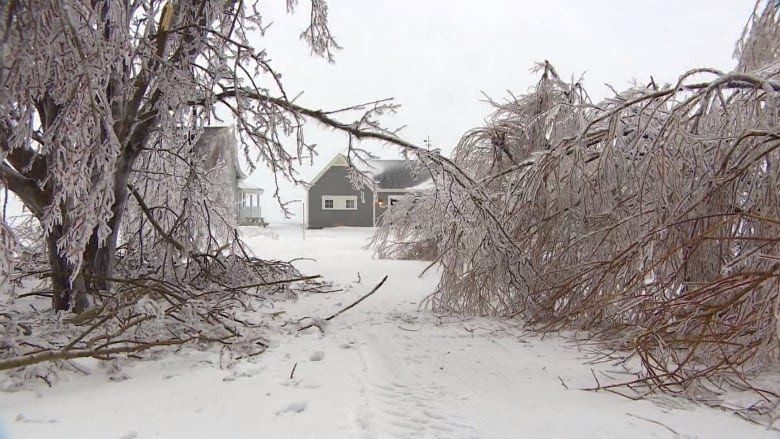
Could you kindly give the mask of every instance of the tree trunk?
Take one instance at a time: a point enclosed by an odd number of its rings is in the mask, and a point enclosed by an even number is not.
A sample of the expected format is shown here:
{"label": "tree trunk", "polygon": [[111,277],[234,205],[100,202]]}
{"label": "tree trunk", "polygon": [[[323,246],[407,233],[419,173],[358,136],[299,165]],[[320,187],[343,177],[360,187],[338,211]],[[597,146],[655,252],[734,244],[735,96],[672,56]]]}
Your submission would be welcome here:
{"label": "tree trunk", "polygon": [[93,232],[83,253],[82,264],[80,272],[71,282],[74,272],[74,267],[59,254],[56,243],[63,233],[62,225],[55,227],[46,239],[52,275],[52,306],[55,311],[71,310],[76,313],[80,313],[90,306],[89,295],[93,296],[100,291],[110,291],[116,258],[116,252],[121,224],[127,204],[129,194],[127,186],[131,168],[137,154],[121,158],[114,179],[115,185],[114,189],[115,199],[112,209],[112,215],[108,223],[111,232],[102,244],[99,242],[97,227]]}
{"label": "tree trunk", "polygon": [[89,303],[86,286],[81,278],[72,279],[74,272],[74,267],[60,253],[57,247],[57,242],[63,234],[63,230],[62,226],[55,226],[52,231],[46,238],[47,249],[52,275],[51,274],[52,298],[52,308],[57,311],[71,310],[78,313],[89,307]]}

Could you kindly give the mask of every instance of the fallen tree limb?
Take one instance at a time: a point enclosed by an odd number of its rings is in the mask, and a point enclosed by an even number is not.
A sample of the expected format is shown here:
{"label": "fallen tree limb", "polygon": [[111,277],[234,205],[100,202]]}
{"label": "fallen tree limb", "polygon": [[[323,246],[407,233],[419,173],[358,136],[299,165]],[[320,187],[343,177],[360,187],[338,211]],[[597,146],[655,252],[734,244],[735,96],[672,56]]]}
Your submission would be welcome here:
{"label": "fallen tree limb", "polygon": [[245,289],[276,285],[311,280],[321,278],[321,275],[312,275],[310,276],[304,276],[291,279],[285,279],[274,281],[264,282],[245,285],[238,286],[229,288],[234,289]]}
{"label": "fallen tree limb", "polygon": [[140,352],[155,347],[183,345],[190,342],[199,341],[203,339],[202,337],[191,337],[184,339],[179,339],[165,340],[154,342],[145,342],[135,345],[115,347],[111,348],[97,349],[61,350],[50,350],[8,359],[4,360],[0,360],[0,371],[23,367],[47,361],[68,360],[79,358],[94,357],[104,357],[115,354]]}
{"label": "fallen tree limb", "polygon": [[[321,321],[329,321],[337,317],[343,313],[354,307],[372,295],[384,284],[388,277],[386,274],[383,279],[368,293],[361,297],[357,300],[344,308],[324,319]],[[320,327],[316,323],[312,323],[302,327],[297,330],[302,331],[310,328],[315,326]],[[319,329],[322,330],[322,328]]]}

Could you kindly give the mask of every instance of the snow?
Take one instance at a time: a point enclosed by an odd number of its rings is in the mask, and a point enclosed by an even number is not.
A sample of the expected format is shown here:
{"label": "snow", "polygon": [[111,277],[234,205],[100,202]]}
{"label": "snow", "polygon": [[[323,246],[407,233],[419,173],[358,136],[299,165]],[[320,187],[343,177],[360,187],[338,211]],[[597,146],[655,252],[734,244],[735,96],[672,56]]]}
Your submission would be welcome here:
{"label": "snow", "polygon": [[332,281],[339,292],[302,295],[297,302],[278,302],[266,315],[277,324],[305,317],[326,318],[371,290],[387,274],[389,279],[377,293],[325,325],[323,335],[316,327],[300,332],[283,327],[269,335],[273,346],[264,354],[223,369],[218,351],[202,352],[187,350],[148,361],[117,360],[121,373],[92,359],[78,362],[88,375],[69,375],[67,381],[50,388],[34,382],[26,390],[0,394],[0,410],[6,438],[347,438],[514,438],[521,437],[638,438],[699,437],[704,438],[776,438],[778,434],[728,413],[667,396],[636,402],[611,393],[577,390],[595,385],[591,370],[604,381],[605,373],[619,376],[624,373],[611,364],[585,364],[592,359],[586,348],[560,336],[539,337],[525,332],[517,321],[442,315],[417,310],[421,302],[434,288],[438,279],[434,269],[419,277],[427,262],[372,259],[372,252],[364,247],[373,229],[343,228],[304,231],[298,226],[278,226],[270,229],[244,228],[243,235],[259,256],[278,259],[304,258],[295,263],[305,273],[317,273]]}
{"label": "snow", "polygon": [[264,190],[255,184],[251,183],[244,179],[239,179],[237,184],[239,189],[242,189],[246,191],[251,191],[254,193],[256,193],[260,194],[264,193]]}
{"label": "snow", "polygon": [[422,191],[431,190],[435,188],[435,184],[434,180],[430,179],[429,179],[415,186],[405,189],[410,192]]}

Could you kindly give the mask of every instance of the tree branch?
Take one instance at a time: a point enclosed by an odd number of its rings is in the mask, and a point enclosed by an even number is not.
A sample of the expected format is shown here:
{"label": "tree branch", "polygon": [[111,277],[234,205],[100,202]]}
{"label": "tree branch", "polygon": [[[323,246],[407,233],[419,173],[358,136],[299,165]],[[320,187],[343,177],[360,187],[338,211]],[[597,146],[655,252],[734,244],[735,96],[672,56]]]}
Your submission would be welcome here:
{"label": "tree branch", "polygon": [[47,361],[68,360],[79,358],[94,357],[104,357],[115,354],[140,352],[155,347],[183,345],[190,342],[199,341],[212,341],[199,336],[182,339],[165,340],[153,342],[144,342],[134,345],[100,349],[58,350],[50,350],[8,359],[0,360],[0,371],[23,367]]}
{"label": "tree branch", "polygon": [[40,189],[34,180],[25,177],[4,161],[0,167],[0,178],[2,178],[3,182],[12,192],[18,196],[28,209],[37,217],[41,216],[44,208],[50,201],[46,193]]}
{"label": "tree branch", "polygon": [[[386,274],[383,279],[368,293],[361,297],[357,300],[344,308],[324,319],[324,321],[329,321],[337,317],[343,313],[354,307],[375,293],[385,282],[389,278]],[[302,327],[298,329],[299,332],[317,325],[313,323]]]}
{"label": "tree branch", "polygon": [[154,228],[163,238],[167,242],[179,251],[187,253],[186,247],[171,236],[163,229],[152,215],[150,210],[145,203],[142,197],[132,185],[128,184],[127,186],[133,196],[141,209]]}

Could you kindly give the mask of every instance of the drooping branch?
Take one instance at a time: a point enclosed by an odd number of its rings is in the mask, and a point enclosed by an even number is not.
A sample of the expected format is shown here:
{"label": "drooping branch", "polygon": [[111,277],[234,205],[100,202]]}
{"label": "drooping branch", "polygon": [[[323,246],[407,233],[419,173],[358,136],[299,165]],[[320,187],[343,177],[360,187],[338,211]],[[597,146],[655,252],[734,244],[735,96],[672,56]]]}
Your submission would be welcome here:
{"label": "drooping branch", "polygon": [[132,185],[128,185],[128,188],[147,219],[162,238],[176,249],[182,252],[187,252],[186,247],[175,239],[166,231],[161,227],[144,201],[142,196]]}
{"label": "drooping branch", "polygon": [[[778,314],[780,200],[777,191],[780,131],[777,118],[780,66],[777,59],[777,2],[767,2],[756,24],[749,61],[756,68],[731,74],[702,68],[685,72],[672,87],[637,86],[593,106],[579,84],[565,84],[545,66],[535,90],[496,105],[486,125],[468,132],[457,145],[454,162],[478,182],[479,190],[469,190],[449,168],[439,168],[434,189],[409,198],[384,214],[374,245],[380,255],[400,258],[425,255],[441,265],[442,281],[427,303],[439,311],[519,316],[539,330],[576,329],[595,333],[609,347],[641,359],[642,373],[629,387],[645,383],[650,389],[711,395],[714,390],[706,384],[722,379],[770,397],[761,410],[777,412],[777,393],[764,392],[752,383],[751,374],[777,362]],[[707,81],[690,84],[691,77],[710,76]]]}

